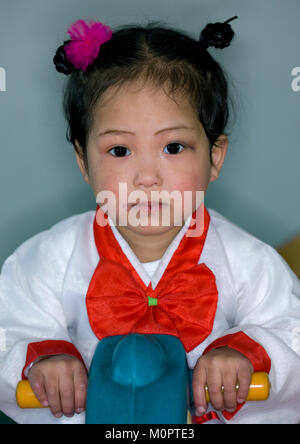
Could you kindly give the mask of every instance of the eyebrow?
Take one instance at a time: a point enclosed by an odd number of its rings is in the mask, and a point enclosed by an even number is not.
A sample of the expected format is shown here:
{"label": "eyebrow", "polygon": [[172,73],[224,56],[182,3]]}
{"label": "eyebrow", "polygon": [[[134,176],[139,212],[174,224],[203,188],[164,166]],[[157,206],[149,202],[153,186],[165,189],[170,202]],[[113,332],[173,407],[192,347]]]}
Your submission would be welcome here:
{"label": "eyebrow", "polygon": [[[135,133],[129,131],[116,129],[108,129],[103,132],[99,133],[98,136],[99,137],[109,134],[126,134],[135,135]],[[176,126],[162,129],[156,132],[154,135],[157,135],[164,132],[178,130],[182,129],[193,130],[194,132],[195,128],[186,126],[184,125],[179,125],[181,126]]]}

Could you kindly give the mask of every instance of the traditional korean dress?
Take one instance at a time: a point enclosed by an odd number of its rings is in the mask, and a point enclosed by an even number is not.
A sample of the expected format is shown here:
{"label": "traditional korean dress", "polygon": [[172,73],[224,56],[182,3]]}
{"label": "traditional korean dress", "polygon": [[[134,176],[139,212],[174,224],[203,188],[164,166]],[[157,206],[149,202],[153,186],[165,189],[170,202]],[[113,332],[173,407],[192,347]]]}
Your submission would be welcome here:
{"label": "traditional korean dress", "polygon": [[191,215],[173,240],[160,260],[142,264],[109,218],[106,226],[100,226],[97,220],[100,209],[71,217],[36,235],[20,246],[4,263],[0,277],[0,332],[4,340],[0,344],[0,410],[19,423],[85,423],[85,413],[70,418],[55,419],[48,409],[22,410],[16,405],[15,394],[16,386],[21,377],[26,378],[30,367],[41,355],[70,354],[83,361],[88,369],[99,340],[105,337],[135,332],[141,333],[169,334],[179,337],[185,349],[189,367],[193,368],[202,354],[221,346],[228,346],[241,352],[251,361],[255,371],[268,371],[272,388],[269,400],[262,402],[249,402],[239,407],[235,413],[215,412],[211,407],[199,422],[242,423],[300,423],[300,281],[275,250],[238,227],[213,210],[204,208],[203,217],[204,225],[200,236],[187,236],[191,221]]}

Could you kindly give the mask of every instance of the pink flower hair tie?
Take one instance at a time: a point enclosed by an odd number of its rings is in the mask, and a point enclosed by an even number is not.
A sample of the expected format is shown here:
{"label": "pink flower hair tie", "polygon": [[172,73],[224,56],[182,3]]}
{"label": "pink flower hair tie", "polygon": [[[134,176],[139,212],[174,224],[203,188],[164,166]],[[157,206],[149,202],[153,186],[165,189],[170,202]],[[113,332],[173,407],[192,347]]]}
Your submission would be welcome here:
{"label": "pink flower hair tie", "polygon": [[87,22],[83,20],[78,20],[68,28],[68,33],[72,40],[65,46],[64,51],[68,60],[72,63],[75,68],[79,70],[86,71],[88,66],[95,61],[99,54],[101,45],[108,41],[112,38],[112,29],[100,22],[91,21]]}

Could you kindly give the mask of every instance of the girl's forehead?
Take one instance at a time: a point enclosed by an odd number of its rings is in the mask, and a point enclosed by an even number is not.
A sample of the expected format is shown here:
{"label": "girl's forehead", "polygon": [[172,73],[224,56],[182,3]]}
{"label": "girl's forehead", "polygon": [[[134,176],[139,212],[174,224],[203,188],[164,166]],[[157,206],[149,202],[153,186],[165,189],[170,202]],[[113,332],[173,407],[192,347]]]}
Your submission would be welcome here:
{"label": "girl's forehead", "polygon": [[163,133],[167,134],[165,131],[173,129],[184,131],[186,135],[195,136],[199,136],[204,134],[203,126],[199,118],[197,113],[188,101],[180,96],[171,97],[164,89],[151,86],[144,88],[138,88],[133,84],[127,89],[125,85],[122,89],[110,91],[104,101],[99,103],[96,108],[91,131],[92,135],[103,136],[110,134],[120,134],[129,133],[135,135],[140,135],[153,134],[162,137]]}
{"label": "girl's forehead", "polygon": [[106,112],[110,110],[114,112],[115,110],[119,112],[123,109],[125,113],[133,109],[132,104],[140,103],[141,107],[154,107],[159,109],[159,110],[168,112],[172,110],[175,114],[181,112],[196,115],[195,111],[191,104],[187,95],[182,91],[175,91],[172,94],[168,85],[158,86],[149,82],[143,84],[140,82],[129,82],[119,86],[114,86],[106,90],[98,102],[96,107],[97,111],[104,114]]}

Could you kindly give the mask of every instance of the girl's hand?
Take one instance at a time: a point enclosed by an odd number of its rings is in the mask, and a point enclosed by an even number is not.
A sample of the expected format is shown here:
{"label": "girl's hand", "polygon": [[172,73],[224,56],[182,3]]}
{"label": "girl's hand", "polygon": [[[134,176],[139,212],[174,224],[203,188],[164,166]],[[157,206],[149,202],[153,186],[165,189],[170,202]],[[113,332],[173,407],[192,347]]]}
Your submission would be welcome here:
{"label": "girl's hand", "polygon": [[[205,386],[207,384],[211,403],[216,410],[226,410],[233,413],[237,407],[237,403],[242,403],[246,400],[251,380],[251,376],[253,372],[253,367],[251,363],[243,354],[228,347],[221,347],[207,353],[199,358],[193,372],[193,392],[196,414],[199,416],[203,415],[207,409],[205,393]],[[236,391],[237,382],[240,390]],[[224,391],[221,390],[224,385]]]}
{"label": "girl's hand", "polygon": [[87,372],[82,362],[76,358],[69,355],[57,355],[46,358],[43,358],[32,366],[29,372],[28,377],[32,388],[39,401],[45,406],[49,407],[53,415],[58,418],[64,415],[71,418],[75,413],[80,413],[85,410],[87,386]]}

